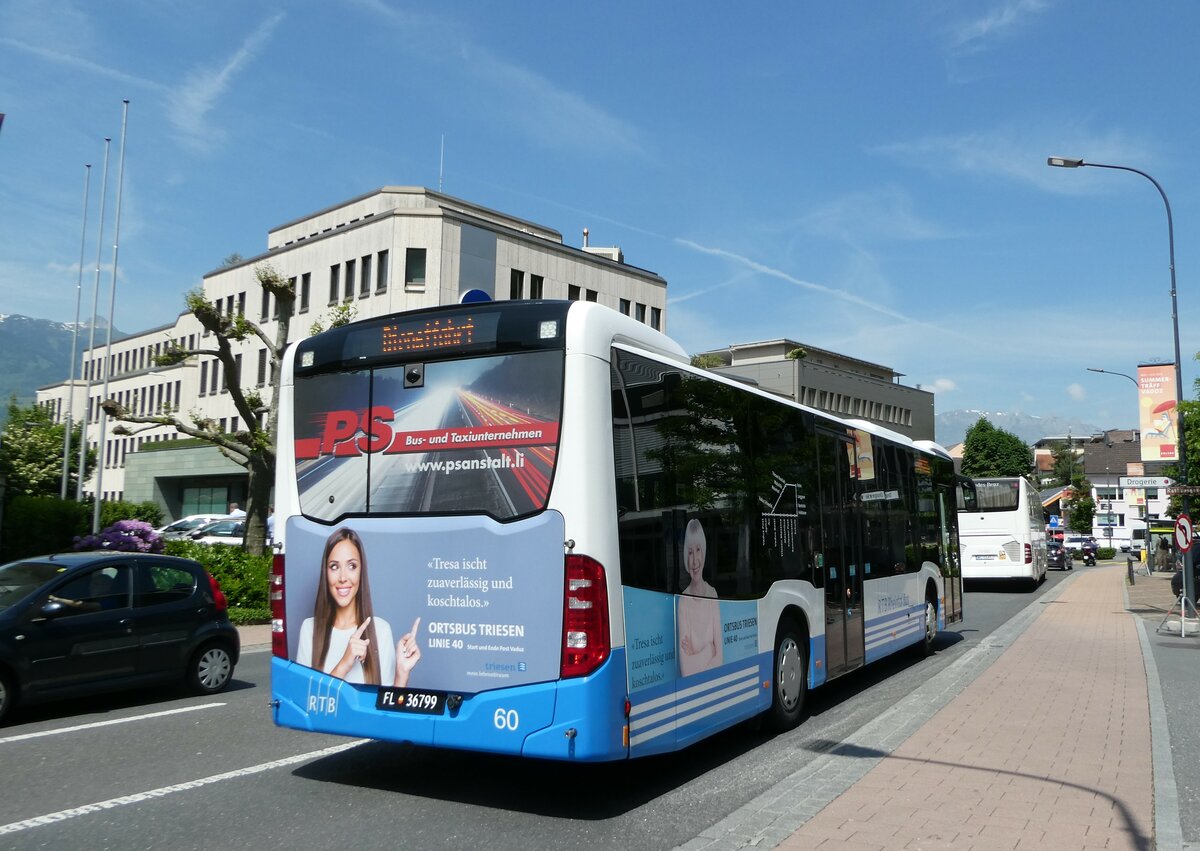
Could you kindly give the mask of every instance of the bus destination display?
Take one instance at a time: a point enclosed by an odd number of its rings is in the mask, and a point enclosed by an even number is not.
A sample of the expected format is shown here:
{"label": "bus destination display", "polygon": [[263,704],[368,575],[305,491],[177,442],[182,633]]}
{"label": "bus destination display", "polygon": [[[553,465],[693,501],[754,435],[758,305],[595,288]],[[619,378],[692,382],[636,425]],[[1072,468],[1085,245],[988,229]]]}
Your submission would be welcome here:
{"label": "bus destination display", "polygon": [[445,350],[469,350],[489,347],[495,344],[499,317],[496,313],[455,315],[395,320],[350,331],[346,341],[346,357],[351,358],[368,358],[385,355],[428,354]]}
{"label": "bus destination display", "polygon": [[476,324],[474,317],[468,315],[463,317],[448,317],[441,319],[427,321],[415,327],[394,323],[383,325],[381,329],[381,353],[396,353],[419,352],[450,347],[458,347],[468,345],[475,342]]}

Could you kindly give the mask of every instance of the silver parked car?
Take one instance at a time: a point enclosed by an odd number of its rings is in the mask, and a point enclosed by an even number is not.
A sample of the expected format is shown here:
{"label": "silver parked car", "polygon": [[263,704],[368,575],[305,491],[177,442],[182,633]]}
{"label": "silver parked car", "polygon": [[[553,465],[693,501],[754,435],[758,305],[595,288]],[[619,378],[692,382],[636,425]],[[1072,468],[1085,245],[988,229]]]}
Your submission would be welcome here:
{"label": "silver parked car", "polygon": [[164,540],[187,539],[196,530],[217,520],[226,519],[229,515],[210,513],[208,514],[196,514],[183,517],[156,530]]}
{"label": "silver parked car", "polygon": [[190,533],[190,540],[205,544],[223,544],[241,546],[244,540],[245,528],[245,517],[228,517],[211,522]]}

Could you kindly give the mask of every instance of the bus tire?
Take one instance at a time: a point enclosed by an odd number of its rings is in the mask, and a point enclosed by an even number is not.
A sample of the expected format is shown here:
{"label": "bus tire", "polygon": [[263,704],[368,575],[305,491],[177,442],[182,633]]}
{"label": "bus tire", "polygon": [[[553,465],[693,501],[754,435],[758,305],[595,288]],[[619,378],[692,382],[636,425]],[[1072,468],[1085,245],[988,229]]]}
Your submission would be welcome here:
{"label": "bus tire", "polygon": [[920,642],[915,646],[918,657],[925,658],[932,655],[938,629],[937,624],[937,603],[935,593],[930,588],[927,592],[922,614],[922,637]]}
{"label": "bus tire", "polygon": [[798,726],[803,711],[807,689],[807,652],[803,634],[793,621],[786,619],[781,622],[777,631],[773,661],[772,680],[772,700],[769,716],[771,726],[780,733]]}

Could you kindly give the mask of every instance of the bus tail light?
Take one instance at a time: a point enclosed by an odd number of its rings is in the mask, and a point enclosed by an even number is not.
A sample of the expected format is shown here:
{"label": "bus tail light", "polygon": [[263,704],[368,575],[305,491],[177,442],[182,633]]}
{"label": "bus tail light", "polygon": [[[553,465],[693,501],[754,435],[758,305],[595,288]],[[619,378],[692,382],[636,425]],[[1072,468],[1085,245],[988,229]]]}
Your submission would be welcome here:
{"label": "bus tail light", "polygon": [[1032,564],[1033,560],[1033,557],[1031,544],[1027,543],[1024,546],[1024,564]]}
{"label": "bus tail light", "polygon": [[608,604],[604,567],[592,558],[580,555],[566,555],[566,584],[564,595],[562,678],[585,676],[596,670],[608,657],[610,650]]}
{"label": "bus tail light", "polygon": [[276,553],[273,558],[269,582],[269,599],[271,614],[271,624],[272,652],[274,656],[284,659],[288,658],[288,644],[286,631],[284,583],[284,555]]}

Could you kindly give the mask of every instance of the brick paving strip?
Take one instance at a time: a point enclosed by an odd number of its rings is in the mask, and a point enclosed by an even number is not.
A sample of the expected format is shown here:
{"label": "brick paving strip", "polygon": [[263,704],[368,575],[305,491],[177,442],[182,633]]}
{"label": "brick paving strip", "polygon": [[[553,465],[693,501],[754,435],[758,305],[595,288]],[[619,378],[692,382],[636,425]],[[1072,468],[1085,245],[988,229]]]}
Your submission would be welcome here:
{"label": "brick paving strip", "polygon": [[1125,608],[1123,566],[1085,572],[1047,593],[908,698],[847,741],[704,832],[683,848],[884,849],[993,849],[1152,848],[1153,803],[1150,724],[1146,677],[1139,632]]}

